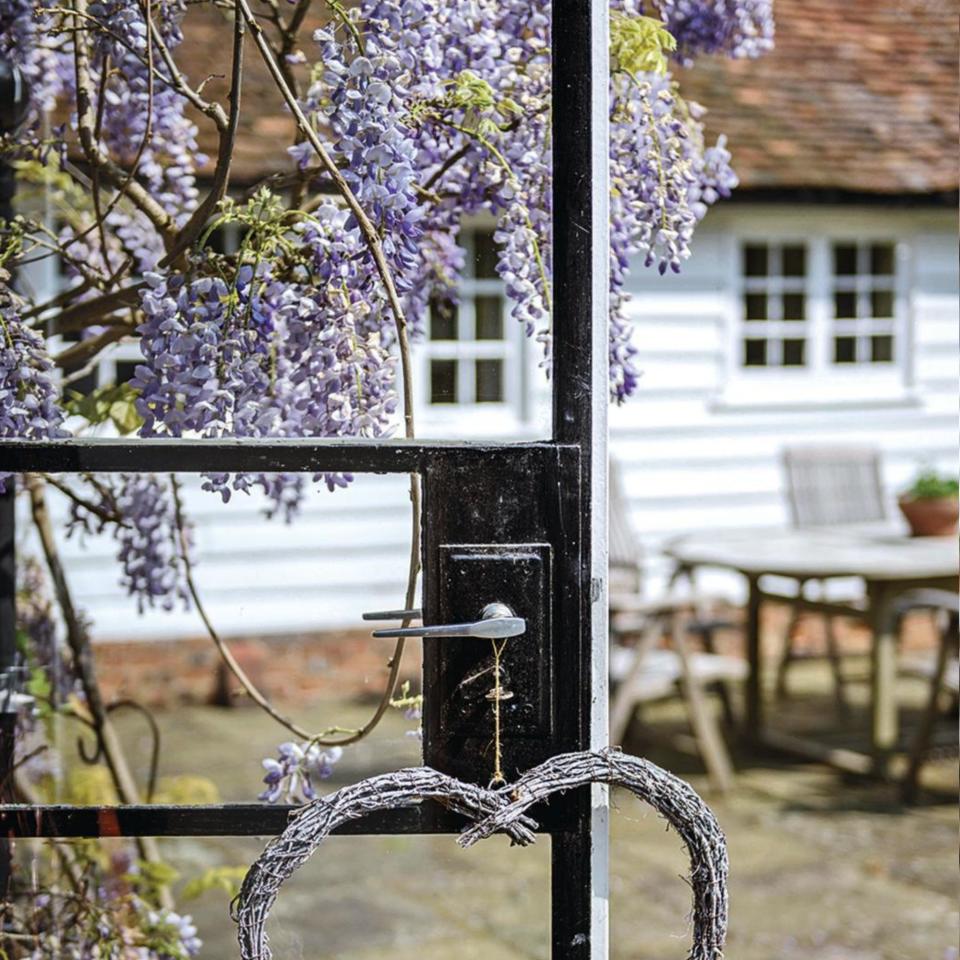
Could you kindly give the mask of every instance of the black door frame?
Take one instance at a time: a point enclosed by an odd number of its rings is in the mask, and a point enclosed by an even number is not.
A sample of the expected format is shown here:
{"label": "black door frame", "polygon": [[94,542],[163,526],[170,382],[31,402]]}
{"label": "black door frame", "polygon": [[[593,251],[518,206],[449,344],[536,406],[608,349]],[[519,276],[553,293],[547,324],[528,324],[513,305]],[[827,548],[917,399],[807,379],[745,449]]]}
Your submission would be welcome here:
{"label": "black door frame", "polygon": [[[519,765],[566,750],[598,748],[606,743],[606,455],[608,232],[606,127],[608,106],[607,7],[605,0],[553,0],[553,393],[553,437],[542,442],[507,444],[403,440],[124,440],[0,441],[0,470],[16,472],[202,472],[207,471],[420,473],[425,487],[424,538],[425,619],[437,601],[434,550],[447,535],[468,536],[450,517],[451,478],[481,478],[474,493],[492,514],[505,483],[520,506],[537,505],[538,526],[524,531],[489,525],[483,536],[547,540],[553,551],[554,610],[552,636],[553,734],[518,750]],[[551,840],[552,956],[558,960],[598,960],[606,955],[607,836],[604,787],[572,791],[536,815]],[[292,807],[255,804],[186,806],[134,805],[103,807],[0,805],[0,832],[8,837],[187,836],[268,835],[282,832]],[[421,807],[378,814],[343,825],[337,832],[350,835],[452,833],[462,829],[462,819],[426,801]],[[0,658],[12,663],[15,590],[13,493],[0,497]],[[457,768],[458,758],[430,743],[430,690],[428,686],[425,755],[442,769]],[[443,650],[425,645],[426,679],[443,657]],[[481,772],[468,764],[458,772],[482,780]]]}

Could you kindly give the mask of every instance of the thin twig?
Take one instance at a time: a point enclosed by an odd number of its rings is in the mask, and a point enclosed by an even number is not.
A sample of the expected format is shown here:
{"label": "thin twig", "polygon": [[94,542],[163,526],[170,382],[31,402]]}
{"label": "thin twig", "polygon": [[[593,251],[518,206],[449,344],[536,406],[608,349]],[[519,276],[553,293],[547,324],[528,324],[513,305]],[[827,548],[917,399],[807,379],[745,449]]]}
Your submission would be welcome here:
{"label": "thin twig", "polygon": [[[243,51],[245,32],[243,17],[234,16],[234,24],[231,81],[229,96],[229,114],[221,124],[222,110],[217,104],[218,113],[215,118],[219,132],[218,153],[210,189],[202,202],[179,232],[176,242],[159,265],[166,266],[176,261],[198,238],[227,190],[240,116],[243,63]],[[152,34],[156,34],[158,42],[162,45],[162,38],[151,23]],[[170,69],[175,69],[171,55],[166,50]],[[161,47],[162,54],[166,47]]]}
{"label": "thin twig", "polygon": [[75,491],[53,474],[40,474],[47,483],[52,486],[75,503],[96,516],[104,523],[114,523],[120,526],[131,526],[120,514],[108,510],[76,493]]}
{"label": "thin twig", "polygon": [[104,177],[117,189],[124,185],[124,193],[158,230],[167,246],[172,243],[176,232],[175,224],[169,214],[147,191],[138,181],[128,180],[126,172],[105,155],[94,135],[94,127],[92,115],[91,71],[85,38],[81,36],[78,19],[86,14],[86,0],[74,0],[73,10],[76,15],[73,22],[74,60],[76,90],[77,128],[82,148],[88,161],[100,170]]}
{"label": "thin twig", "polygon": [[135,323],[131,321],[126,324],[121,324],[110,326],[100,333],[79,342],[64,350],[53,359],[56,365],[62,368],[67,369],[78,363],[80,363],[97,354],[107,346],[134,332],[135,328]]}

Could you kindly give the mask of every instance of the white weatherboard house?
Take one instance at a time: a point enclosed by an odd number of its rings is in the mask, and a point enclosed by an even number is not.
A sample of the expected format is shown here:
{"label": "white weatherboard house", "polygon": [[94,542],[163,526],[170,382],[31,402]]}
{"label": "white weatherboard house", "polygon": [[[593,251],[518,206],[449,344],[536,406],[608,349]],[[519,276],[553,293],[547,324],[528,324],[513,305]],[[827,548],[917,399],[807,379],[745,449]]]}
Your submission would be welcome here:
{"label": "white weatherboard house", "polygon": [[[710,130],[727,133],[742,183],[733,200],[721,202],[701,225],[682,275],[662,277],[638,265],[631,278],[632,311],[644,374],[635,400],[611,411],[611,452],[619,464],[633,523],[650,558],[651,590],[666,570],[656,551],[665,538],[684,532],[784,525],[788,519],[778,458],[785,444],[876,444],[884,453],[884,477],[891,500],[921,464],[957,469],[958,309],[960,305],[956,233],[957,169],[956,3],[903,5],[857,0],[841,5],[777,0],[778,50],[765,60],[698,64],[682,81],[686,94],[710,107]],[[401,604],[409,529],[405,477],[360,477],[350,489],[310,497],[303,517],[292,526],[263,521],[256,497],[221,507],[217,498],[191,489],[201,587],[213,618],[227,636],[360,626],[360,611]],[[471,265],[458,311],[435,310],[428,340],[417,349],[418,420],[421,436],[535,437],[546,432],[546,388],[535,351],[505,315],[501,285],[493,273],[490,227],[479,223],[465,232]],[[86,551],[67,546],[74,587],[104,640],[202,633],[193,614],[138,616],[117,587],[111,543],[93,541]],[[126,372],[137,347],[121,345],[99,372],[102,383]],[[256,150],[247,150],[248,180],[257,179]]]}

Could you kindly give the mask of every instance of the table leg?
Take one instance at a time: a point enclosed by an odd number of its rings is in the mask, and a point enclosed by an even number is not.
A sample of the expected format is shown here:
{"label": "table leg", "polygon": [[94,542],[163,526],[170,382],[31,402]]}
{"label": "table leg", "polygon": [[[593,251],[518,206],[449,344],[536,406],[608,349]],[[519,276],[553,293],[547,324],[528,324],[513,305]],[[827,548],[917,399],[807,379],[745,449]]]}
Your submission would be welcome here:
{"label": "table leg", "polygon": [[896,619],[892,610],[893,591],[885,583],[867,583],[868,591],[872,637],[871,676],[871,744],[875,774],[884,777],[890,756],[896,747],[898,739],[898,714],[896,698],[897,652]]}
{"label": "table leg", "polygon": [[746,639],[749,668],[745,691],[745,732],[748,740],[759,740],[763,731],[762,677],[762,664],[760,642],[760,614],[761,600],[758,577],[748,577],[748,597],[746,623]]}

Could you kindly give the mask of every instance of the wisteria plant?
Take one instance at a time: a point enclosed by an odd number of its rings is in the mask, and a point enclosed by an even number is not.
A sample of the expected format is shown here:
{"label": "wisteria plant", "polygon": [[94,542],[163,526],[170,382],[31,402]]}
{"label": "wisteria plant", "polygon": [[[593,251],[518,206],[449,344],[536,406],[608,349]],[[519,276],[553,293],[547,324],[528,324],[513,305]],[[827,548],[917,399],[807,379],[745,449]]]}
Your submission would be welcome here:
{"label": "wisteria plant", "polygon": [[[0,232],[0,437],[49,441],[107,422],[122,433],[153,437],[383,437],[398,429],[414,436],[410,357],[432,302],[454,298],[466,256],[457,239],[463,220],[482,214],[496,218],[497,269],[514,318],[539,345],[549,373],[552,305],[550,8],[547,0],[356,0],[58,0],[0,0],[0,59],[18,68],[31,97],[24,123],[0,140],[0,162],[14,166],[23,198],[42,190],[58,212],[54,221],[26,202]],[[634,264],[679,272],[705,210],[737,184],[724,139],[706,140],[700,105],[684,100],[671,71],[707,53],[752,58],[773,45],[772,0],[610,0],[610,397],[620,403],[636,391],[642,345],[632,341],[625,280]],[[22,606],[21,645],[36,688],[56,710],[69,705],[89,723],[119,800],[140,800],[95,678],[88,623],[74,604],[56,547],[47,501],[51,485],[70,502],[70,534],[113,537],[123,583],[140,612],[192,604],[245,691],[295,736],[266,766],[265,800],[309,798],[348,744],[368,734],[392,703],[415,713],[408,691],[396,698],[402,644],[395,650],[380,707],[360,730],[308,731],[278,712],[246,676],[206,614],[192,575],[190,525],[175,476],[30,476],[15,479],[34,520],[56,604],[40,601],[36,569]],[[242,93],[252,57],[261,63],[290,119],[289,163],[240,194],[230,192],[231,164],[242,123]],[[195,952],[195,931],[175,913],[161,885],[155,909],[133,892],[118,923],[165,931],[158,941],[112,939],[103,957],[185,957]],[[268,512],[294,521],[310,483],[299,475],[208,473],[202,485],[223,499],[260,491]],[[224,98],[210,97],[206,67],[180,55],[196,17],[215,24],[231,53]],[[125,338],[136,340],[142,355],[132,380],[81,394],[71,386],[85,370]],[[68,280],[49,300],[33,296],[15,279],[26,263],[56,256]],[[406,607],[415,606],[419,553],[419,490],[413,476],[411,557]],[[242,238],[236,252],[219,253],[211,236],[228,225]],[[311,478],[335,491],[353,478],[328,473]],[[67,664],[67,687],[43,674],[54,662]],[[67,956],[38,936],[32,957]],[[141,840],[141,861],[156,863],[157,849]],[[210,159],[199,152],[200,141],[216,143]]]}

